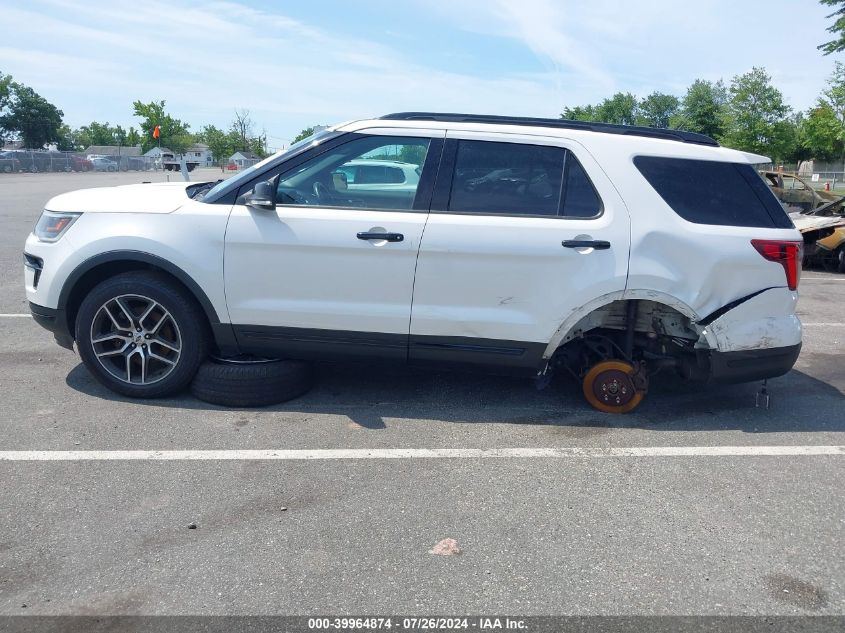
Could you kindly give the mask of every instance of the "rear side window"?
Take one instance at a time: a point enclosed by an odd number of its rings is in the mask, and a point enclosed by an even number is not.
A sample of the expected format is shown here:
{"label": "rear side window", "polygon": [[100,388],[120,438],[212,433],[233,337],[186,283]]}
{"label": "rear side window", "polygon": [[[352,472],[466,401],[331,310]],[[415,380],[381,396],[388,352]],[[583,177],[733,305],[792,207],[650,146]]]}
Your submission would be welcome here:
{"label": "rear side window", "polygon": [[792,223],[783,208],[751,165],[746,164],[658,157],[639,156],[634,159],[634,164],[650,184],[669,206],[680,216],[690,222],[701,224],[769,228],[792,228]]}
{"label": "rear side window", "polygon": [[564,148],[547,146],[485,141],[459,140],[457,146],[454,171],[447,211],[496,215],[554,216],[593,217],[601,212],[601,203],[585,172],[574,156]]}

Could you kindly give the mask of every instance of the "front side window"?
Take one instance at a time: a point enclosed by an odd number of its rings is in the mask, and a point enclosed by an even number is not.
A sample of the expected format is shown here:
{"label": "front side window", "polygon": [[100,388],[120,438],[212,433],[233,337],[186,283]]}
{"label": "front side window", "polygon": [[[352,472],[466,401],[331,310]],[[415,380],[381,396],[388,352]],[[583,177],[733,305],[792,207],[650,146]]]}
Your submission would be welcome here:
{"label": "front side window", "polygon": [[330,207],[409,210],[413,208],[421,172],[431,139],[411,137],[365,137],[333,148],[297,167],[291,172],[281,174],[277,190],[277,203],[281,205],[306,205]]}
{"label": "front side window", "polygon": [[594,217],[601,212],[601,202],[592,184],[580,164],[571,152],[559,147],[485,141],[459,140],[457,147],[455,165],[447,211],[499,215]]}

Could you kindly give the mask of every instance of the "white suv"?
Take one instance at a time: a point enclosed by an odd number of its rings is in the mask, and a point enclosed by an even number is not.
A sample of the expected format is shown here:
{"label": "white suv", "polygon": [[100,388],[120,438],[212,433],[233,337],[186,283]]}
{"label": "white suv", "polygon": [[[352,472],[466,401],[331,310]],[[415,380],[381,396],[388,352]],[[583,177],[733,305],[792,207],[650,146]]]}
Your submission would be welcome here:
{"label": "white suv", "polygon": [[[563,367],[582,380],[586,399],[600,411],[623,412],[635,408],[646,392],[649,372],[670,366],[689,379],[740,382],[778,376],[792,368],[801,347],[801,325],[795,314],[802,248],[801,236],[752,165],[768,159],[721,147],[708,137],[686,132],[556,120],[449,114],[405,113],[343,124],[322,131],[230,179],[216,183],[143,184],[76,191],[50,199],[25,247],[26,290],[33,316],[70,349],[74,340],[88,369],[109,388],[134,397],[160,397],[185,389],[207,356],[259,355],[292,359],[382,358],[408,362],[520,372],[542,378]],[[374,182],[363,188],[348,175],[366,163],[415,167],[411,185]]]}

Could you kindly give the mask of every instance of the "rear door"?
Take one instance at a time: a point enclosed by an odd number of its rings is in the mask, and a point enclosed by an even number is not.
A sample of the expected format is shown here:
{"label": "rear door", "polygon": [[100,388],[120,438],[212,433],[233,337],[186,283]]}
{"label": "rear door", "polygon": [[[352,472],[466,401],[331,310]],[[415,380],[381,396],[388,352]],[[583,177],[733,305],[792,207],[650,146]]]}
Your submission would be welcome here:
{"label": "rear door", "polygon": [[409,355],[412,360],[431,362],[445,361],[537,369],[546,346],[561,323],[575,309],[603,295],[625,291],[630,239],[630,222],[626,208],[601,168],[580,144],[560,138],[529,135],[449,131],[429,217],[418,258],[412,311]]}

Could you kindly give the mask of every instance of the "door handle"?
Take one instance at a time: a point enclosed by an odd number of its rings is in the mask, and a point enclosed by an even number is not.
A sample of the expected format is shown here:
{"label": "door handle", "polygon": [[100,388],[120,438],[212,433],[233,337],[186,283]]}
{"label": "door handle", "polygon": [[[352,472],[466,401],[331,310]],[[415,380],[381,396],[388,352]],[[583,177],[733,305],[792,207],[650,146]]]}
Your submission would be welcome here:
{"label": "door handle", "polygon": [[404,239],[404,235],[400,233],[384,232],[360,232],[355,236],[360,240],[383,240],[389,242],[402,242]]}
{"label": "door handle", "polygon": [[605,250],[610,249],[610,242],[603,240],[564,240],[561,246],[568,248],[593,248],[597,250]]}

